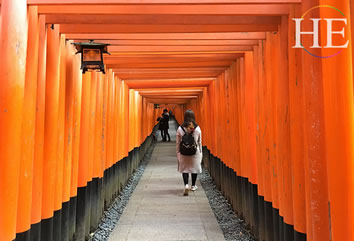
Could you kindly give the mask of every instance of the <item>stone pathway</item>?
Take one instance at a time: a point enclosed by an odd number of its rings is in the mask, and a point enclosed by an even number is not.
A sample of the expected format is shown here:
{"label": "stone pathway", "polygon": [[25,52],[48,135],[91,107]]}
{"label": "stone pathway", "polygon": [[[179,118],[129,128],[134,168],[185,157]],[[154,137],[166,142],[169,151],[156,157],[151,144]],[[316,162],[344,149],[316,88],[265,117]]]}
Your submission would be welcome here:
{"label": "stone pathway", "polygon": [[197,182],[198,190],[194,192],[189,192],[189,196],[183,196],[183,183],[181,174],[177,172],[177,162],[175,150],[175,137],[176,133],[174,123],[170,121],[170,134],[173,142],[160,142],[161,137],[159,135],[159,141],[155,147],[150,161],[118,223],[114,230],[110,236],[108,241],[125,241],[190,240],[206,240],[223,241],[224,237],[221,230],[211,209],[207,198],[198,180]]}

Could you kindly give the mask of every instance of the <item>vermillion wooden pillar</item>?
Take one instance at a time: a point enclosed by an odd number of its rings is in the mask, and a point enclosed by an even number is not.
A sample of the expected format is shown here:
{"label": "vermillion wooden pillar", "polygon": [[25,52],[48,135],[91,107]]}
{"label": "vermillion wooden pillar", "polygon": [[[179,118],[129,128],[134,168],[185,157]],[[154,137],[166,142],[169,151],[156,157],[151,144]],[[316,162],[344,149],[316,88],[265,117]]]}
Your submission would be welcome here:
{"label": "vermillion wooden pillar", "polygon": [[82,76],[80,68],[81,60],[79,55],[73,56],[73,79],[74,77],[73,86],[73,124],[72,147],[72,170],[71,174],[70,197],[70,202],[69,233],[69,238],[73,237],[76,228],[77,202],[77,197],[79,170],[80,139],[81,119],[81,110],[82,88]]}
{"label": "vermillion wooden pillar", "polygon": [[133,150],[135,142],[134,143],[135,139],[135,112],[134,108],[135,100],[135,91],[132,89],[130,89],[129,92],[129,122],[128,120],[129,126],[129,134],[128,138],[129,142],[128,150],[129,152]]}
{"label": "vermillion wooden pillar", "polygon": [[[350,15],[349,17],[351,26],[350,30],[351,34],[351,38],[352,42],[351,40],[350,42],[352,46],[352,53],[351,51],[352,57],[352,71],[354,71],[354,54],[353,49],[354,51],[354,45],[353,41],[354,37],[354,30],[352,29],[354,25],[354,0],[350,0]],[[348,18],[348,15],[347,16]]]}
{"label": "vermillion wooden pillar", "polygon": [[[305,138],[305,164],[304,168],[305,172],[306,190],[307,241],[316,241],[318,240],[325,241],[330,241],[329,222],[327,172],[326,151],[324,117],[324,105],[322,63],[321,58],[316,58],[303,51],[302,66],[302,77],[304,82],[305,114],[304,124]],[[302,23],[302,29],[313,29],[313,25],[309,18],[315,18],[319,17],[316,11],[312,11],[307,14],[305,19]],[[319,0],[302,1],[302,13],[314,6],[320,5]],[[302,42],[303,46],[312,46],[312,38],[304,37]],[[320,57],[321,53],[320,49],[312,49],[312,52]]]}
{"label": "vermillion wooden pillar", "polygon": [[265,104],[264,109],[266,121],[265,132],[264,159],[265,163],[264,170],[264,180],[265,194],[264,198],[265,202],[264,210],[265,222],[265,234],[266,240],[273,240],[277,237],[279,232],[278,225],[279,221],[277,220],[280,206],[278,184],[279,173],[277,159],[275,149],[276,145],[275,141],[276,131],[275,113],[276,109],[275,89],[278,76],[278,58],[279,56],[277,52],[279,49],[276,35],[272,33],[267,33],[266,35],[264,59],[265,73],[265,82],[264,86],[265,90]]}
{"label": "vermillion wooden pillar", "polygon": [[265,168],[265,158],[266,154],[265,143],[265,139],[264,135],[267,128],[268,123],[266,120],[264,108],[265,108],[265,100],[264,102],[265,94],[265,81],[264,56],[264,41],[259,39],[258,44],[258,69],[258,89],[256,93],[258,100],[257,107],[258,105],[258,111],[257,113],[259,130],[258,143],[258,149],[259,149],[257,158],[258,188],[258,195],[259,223],[259,240],[265,239],[265,229],[264,208],[263,201],[264,203],[265,189],[265,175],[266,177]]}
{"label": "vermillion wooden pillar", "polygon": [[107,116],[106,123],[106,165],[105,163],[106,168],[106,172],[105,195],[105,205],[109,205],[112,199],[113,183],[113,169],[111,168],[113,164],[113,157],[114,149],[113,140],[114,136],[113,129],[114,122],[113,121],[113,107],[114,101],[113,103],[114,95],[114,82],[112,69],[108,69],[106,75],[107,75],[106,80],[107,84],[106,89],[106,118]]}
{"label": "vermillion wooden pillar", "polygon": [[98,161],[94,159],[95,147],[95,131],[96,117],[97,119],[96,112],[96,107],[97,85],[98,73],[95,71],[88,73],[91,74],[90,102],[89,125],[89,144],[87,151],[88,153],[88,164],[87,189],[87,194],[85,202],[87,203],[87,215],[85,218],[86,226],[85,233],[86,237],[95,230],[91,225],[91,221],[92,205],[93,195],[98,194],[93,192],[94,161]]}
{"label": "vermillion wooden pillar", "polygon": [[148,136],[148,129],[150,125],[150,122],[152,119],[153,118],[149,119],[149,117],[150,107],[147,102],[145,97],[142,97],[142,127],[142,133],[143,137]]}
{"label": "vermillion wooden pillar", "polygon": [[248,158],[247,156],[248,164],[248,173],[249,181],[253,184],[257,184],[257,175],[256,152],[256,128],[255,130],[256,122],[255,111],[256,107],[255,94],[255,86],[254,65],[253,52],[246,52],[245,55],[246,79],[245,88],[246,94],[245,99],[246,97],[246,102],[248,106],[247,111],[247,128],[248,132],[247,136],[248,150]]}
{"label": "vermillion wooden pillar", "polygon": [[277,155],[282,171],[282,175],[280,178],[279,182],[282,183],[279,195],[283,198],[283,208],[280,213],[284,218],[283,236],[279,239],[289,240],[289,241],[294,239],[293,228],[293,206],[292,183],[291,155],[290,142],[289,94],[289,77],[288,36],[288,16],[281,17],[281,23],[279,27],[280,48],[279,49],[279,77],[277,85],[277,96],[278,100],[277,107],[277,125],[278,129],[277,138]]}
{"label": "vermillion wooden pillar", "polygon": [[[348,1],[342,0],[338,1],[328,0],[320,0],[321,4],[336,6],[344,14],[348,21],[346,26],[342,24],[333,25],[333,29],[338,30],[344,29],[344,36],[337,34],[333,34],[333,45],[341,45],[349,41],[348,48],[340,49],[322,49],[322,55],[328,56],[342,49],[340,54],[332,58],[329,58],[322,62],[324,102],[326,145],[325,150],[326,150],[328,179],[329,205],[331,221],[331,232],[333,241],[350,240],[354,240],[354,201],[353,197],[354,185],[354,117],[353,86],[352,51],[352,47],[350,43],[352,41],[350,31],[353,31],[353,27],[350,22],[350,17],[354,17],[350,13],[350,5]],[[334,18],[343,17],[338,12],[323,8],[320,12],[322,18]],[[327,40],[327,27],[324,23],[321,27],[321,38]],[[326,41],[322,41],[322,46],[326,45]]]}
{"label": "vermillion wooden pillar", "polygon": [[93,230],[97,229],[99,222],[103,210],[102,195],[103,176],[104,160],[103,155],[104,141],[104,137],[102,127],[103,117],[102,113],[103,107],[103,79],[102,73],[94,72],[97,76],[96,85],[96,99],[95,122],[95,126],[93,140],[94,138],[93,157],[93,178],[92,182],[91,213],[91,221],[90,228]]}
{"label": "vermillion wooden pillar", "polygon": [[129,89],[127,85],[124,81],[122,81],[123,101],[123,106],[122,115],[124,116],[123,123],[123,133],[124,139],[123,143],[124,147],[124,156],[127,156],[129,151],[128,148],[129,150]]}
{"label": "vermillion wooden pillar", "polygon": [[107,132],[108,124],[108,89],[109,79],[107,73],[104,77],[103,90],[103,118],[102,122],[103,128],[104,134],[103,132],[104,140],[104,146],[103,150],[104,160],[104,169],[103,167],[104,173],[108,167],[107,147],[108,135],[108,130]]}
{"label": "vermillion wooden pillar", "polygon": [[[238,109],[239,106],[238,95],[239,77],[238,79],[239,73],[237,70],[238,65],[238,61],[236,61],[233,65],[233,70],[230,74],[234,79],[233,78],[231,85],[230,83],[231,89],[233,108],[237,111],[234,111],[234,118],[233,122],[234,130],[233,135],[235,140],[233,150],[234,150],[233,154],[234,154],[233,158],[235,159],[234,164],[234,171],[235,169],[237,175],[240,175],[241,171],[240,154],[240,136],[239,121],[240,121]],[[209,123],[209,128],[211,128],[213,123]]]}
{"label": "vermillion wooden pillar", "polygon": [[119,147],[118,145],[119,151],[119,160],[123,158],[125,155],[125,151],[124,147],[125,143],[124,128],[124,90],[124,83],[123,81],[119,79],[120,84],[119,85],[119,97],[118,106],[119,110],[118,121],[118,128],[119,126],[118,134],[119,140],[118,138]]}
{"label": "vermillion wooden pillar", "polygon": [[259,85],[259,72],[260,70],[258,65],[260,64],[259,53],[259,47],[258,45],[253,47],[253,78],[254,84],[253,88],[254,88],[253,92],[254,110],[253,108],[254,121],[253,125],[254,131],[254,152],[253,167],[252,171],[254,180],[253,184],[259,185],[258,176],[259,178],[260,174],[258,174],[259,167],[258,158],[257,159],[259,148],[258,149],[259,135],[259,123],[258,119],[259,115],[258,116],[259,110],[259,101],[258,97]]}
{"label": "vermillion wooden pillar", "polygon": [[[210,120],[209,125],[212,126],[210,127],[215,126],[215,118],[216,118],[214,114],[215,104],[215,89],[216,81],[214,81],[209,85],[208,90],[209,101],[208,104],[210,108]],[[211,138],[210,143],[210,150],[215,150],[215,146],[216,138]],[[210,132],[209,133],[211,137],[216,136],[216,128],[210,128]],[[183,123],[184,113],[185,110],[183,109],[180,114],[180,124],[182,124]]]}
{"label": "vermillion wooden pillar", "polygon": [[258,127],[256,133],[256,152],[257,168],[258,190],[258,196],[264,196],[264,189],[263,185],[264,181],[263,166],[262,160],[264,155],[264,151],[263,147],[264,143],[263,133],[264,131],[264,127],[263,102],[264,104],[262,91],[264,90],[263,83],[264,85],[263,76],[263,51],[262,41],[259,41],[257,46],[254,47],[254,62],[256,66],[257,70],[255,70],[255,92],[256,90],[255,96],[256,106],[255,110],[256,116],[256,124]]}
{"label": "vermillion wooden pillar", "polygon": [[138,147],[142,144],[143,136],[142,122],[143,118],[142,107],[142,99],[141,95],[137,92],[138,99],[137,106],[138,110],[137,111],[138,122],[137,129],[138,133],[137,134],[138,140],[137,147]]}
{"label": "vermillion wooden pillar", "polygon": [[31,236],[31,241],[37,240],[40,241],[40,227],[42,204],[42,192],[43,170],[44,125],[45,123],[45,96],[46,74],[46,61],[47,41],[47,37],[46,33],[47,29],[45,26],[45,17],[40,15],[39,20],[39,24],[40,28],[39,33],[39,46],[43,46],[39,48],[38,59],[38,67],[37,90],[36,104],[35,131],[34,161],[33,162],[33,177],[32,196],[31,221],[32,225],[30,234]]}
{"label": "vermillion wooden pillar", "polygon": [[113,164],[114,147],[113,142],[114,136],[113,129],[114,121],[113,123],[113,119],[114,89],[114,79],[113,74],[111,69],[107,71],[108,79],[108,83],[107,104],[107,150],[106,155],[107,153],[107,159],[106,168],[110,168]]}
{"label": "vermillion wooden pillar", "polygon": [[62,231],[61,229],[62,217],[63,187],[63,179],[68,177],[63,177],[64,163],[64,152],[65,124],[65,99],[66,95],[65,91],[66,73],[66,57],[65,36],[60,34],[60,61],[59,94],[58,124],[57,160],[56,164],[55,177],[55,189],[54,212],[54,226],[53,235],[54,241],[61,241],[61,237]]}
{"label": "vermillion wooden pillar", "polygon": [[102,137],[103,135],[102,141],[103,141],[102,145],[103,151],[102,149],[103,165],[103,169],[104,173],[103,182],[104,187],[103,192],[103,199],[104,207],[105,207],[109,204],[105,204],[109,198],[109,194],[107,188],[108,172],[107,167],[108,169],[108,147],[107,149],[108,143],[108,105],[108,83],[109,78],[107,73],[106,73],[103,78],[103,104],[102,109],[103,107],[102,113],[103,111],[102,118]]}
{"label": "vermillion wooden pillar", "polygon": [[118,109],[119,93],[120,84],[119,86],[120,81],[117,76],[114,75],[114,82],[115,86],[114,95],[114,124],[113,129],[114,127],[113,133],[114,131],[114,163],[118,162],[119,158],[119,141],[118,130],[120,129],[118,125],[119,107]]}
{"label": "vermillion wooden pillar", "polygon": [[46,75],[45,118],[44,146],[43,169],[43,185],[42,208],[42,230],[41,240],[53,240],[53,216],[55,196],[56,168],[57,157],[58,137],[58,119],[59,97],[59,62],[60,56],[59,51],[60,47],[59,36],[59,26],[55,25],[53,29],[48,29],[47,61]]}
{"label": "vermillion wooden pillar", "polygon": [[28,30],[27,55],[26,68],[26,79],[24,97],[23,120],[22,125],[21,152],[20,175],[19,198],[18,207],[16,232],[18,233],[17,238],[21,239],[28,238],[30,233],[29,232],[23,233],[30,229],[31,221],[32,190],[33,170],[33,159],[35,135],[36,102],[37,89],[38,57],[39,31],[39,24],[38,20],[37,7],[29,7],[28,12],[28,19],[29,23]]}
{"label": "vermillion wooden pillar", "polygon": [[78,171],[78,184],[77,203],[76,226],[75,238],[79,241],[85,240],[86,231],[88,231],[86,226],[86,222],[90,210],[88,205],[89,201],[87,186],[87,181],[89,178],[89,146],[90,136],[89,136],[91,104],[91,72],[86,72],[83,76],[82,82],[81,109],[80,132],[79,162]]}
{"label": "vermillion wooden pillar", "polygon": [[97,77],[96,101],[96,109],[95,130],[95,137],[94,135],[95,142],[94,159],[93,176],[96,177],[102,178],[103,176],[104,164],[104,160],[102,157],[103,148],[104,146],[102,144],[104,136],[102,132],[103,126],[103,90],[104,78],[100,72]]}
{"label": "vermillion wooden pillar", "polygon": [[[215,105],[216,108],[214,109],[216,116],[220,116],[221,111],[219,107],[223,104],[221,100],[220,93],[220,76],[217,77],[215,81],[215,91],[214,93],[215,97],[214,101]],[[214,147],[215,151],[214,152],[217,157],[220,158],[222,157],[221,151],[220,149],[222,145],[216,138],[215,146]],[[215,126],[217,130],[221,130],[222,126],[222,122],[221,124],[222,119],[221,118],[217,118],[215,121]],[[187,108],[191,108],[190,106]]]}
{"label": "vermillion wooden pillar", "polygon": [[134,130],[135,128],[135,135],[134,148],[139,146],[140,132],[139,124],[141,116],[139,115],[139,111],[140,97],[138,92],[136,90],[134,94],[135,100],[134,108],[135,110],[135,125]]}
{"label": "vermillion wooden pillar", "polygon": [[89,172],[88,162],[89,158],[88,147],[89,149],[89,137],[90,115],[90,106],[91,84],[91,72],[87,72],[83,75],[82,84],[82,97],[81,104],[80,135],[80,141],[79,170],[78,187],[85,187],[87,183]]}
{"label": "vermillion wooden pillar", "polygon": [[[273,127],[274,123],[272,113],[273,107],[272,98],[273,94],[272,89],[272,75],[271,66],[274,65],[273,61],[271,59],[271,46],[270,33],[267,33],[267,38],[264,45],[264,68],[265,66],[264,91],[265,105],[264,109],[266,121],[265,135],[264,152],[264,160],[265,164],[264,169],[264,189],[265,187],[264,197],[265,201],[269,202],[273,202],[273,207],[277,209],[279,208],[278,204],[277,189],[277,181],[274,179],[278,176],[273,174],[273,169],[271,168],[272,162],[273,164],[275,158],[273,154],[273,143],[274,138]],[[274,55],[275,59],[278,55]],[[266,222],[266,225],[271,225],[268,223]],[[275,165],[274,170],[277,170]]]}
{"label": "vermillion wooden pillar", "polygon": [[62,202],[63,200],[62,209],[62,230],[61,237],[63,241],[69,241],[70,213],[70,194],[72,173],[73,159],[73,120],[74,94],[73,90],[75,78],[74,74],[73,63],[74,58],[73,54],[73,50],[70,41],[65,46],[65,63],[66,67],[65,80],[65,109],[64,116],[65,120],[64,133],[64,152],[63,175],[63,185]]}
{"label": "vermillion wooden pillar", "polygon": [[[303,95],[304,91],[304,83],[302,77],[302,70],[299,64],[301,61],[301,50],[292,48],[294,44],[295,24],[292,20],[290,20],[288,33],[289,39],[289,47],[288,45],[289,53],[289,119],[291,124],[290,127],[291,159],[293,183],[292,181],[293,202],[294,230],[302,234],[303,238],[306,231],[306,217],[305,194],[304,158],[304,108],[304,99]],[[293,6],[289,18],[294,18],[301,15],[299,7]],[[297,232],[294,237],[301,236]],[[300,237],[294,240],[301,240]]]}
{"label": "vermillion wooden pillar", "polygon": [[15,239],[19,183],[20,164],[21,152],[21,132],[23,109],[25,80],[27,41],[27,6],[25,0],[14,1],[10,0],[3,0],[1,6],[1,21],[0,52],[1,57],[0,72],[0,130],[1,134],[0,143],[0,190],[2,190],[2,194],[0,198],[0,228],[1,238],[6,241]]}
{"label": "vermillion wooden pillar", "polygon": [[92,71],[91,74],[91,84],[90,105],[90,115],[89,140],[89,149],[87,150],[89,154],[89,160],[88,164],[89,172],[87,182],[91,182],[93,177],[94,177],[94,168],[95,164],[94,164],[97,160],[96,161],[94,157],[95,151],[95,140],[96,118],[97,118],[96,114],[97,90],[98,74],[96,71]]}

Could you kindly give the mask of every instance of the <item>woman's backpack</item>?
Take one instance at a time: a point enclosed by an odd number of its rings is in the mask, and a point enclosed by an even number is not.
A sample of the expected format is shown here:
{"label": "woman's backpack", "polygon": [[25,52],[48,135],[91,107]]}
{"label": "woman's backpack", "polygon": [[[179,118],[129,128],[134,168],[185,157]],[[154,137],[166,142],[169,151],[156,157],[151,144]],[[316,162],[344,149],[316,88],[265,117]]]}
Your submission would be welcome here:
{"label": "woman's backpack", "polygon": [[182,126],[181,127],[185,134],[182,137],[182,139],[180,143],[180,153],[183,155],[192,156],[190,155],[195,155],[197,150],[197,144],[194,138],[192,133],[186,132]]}

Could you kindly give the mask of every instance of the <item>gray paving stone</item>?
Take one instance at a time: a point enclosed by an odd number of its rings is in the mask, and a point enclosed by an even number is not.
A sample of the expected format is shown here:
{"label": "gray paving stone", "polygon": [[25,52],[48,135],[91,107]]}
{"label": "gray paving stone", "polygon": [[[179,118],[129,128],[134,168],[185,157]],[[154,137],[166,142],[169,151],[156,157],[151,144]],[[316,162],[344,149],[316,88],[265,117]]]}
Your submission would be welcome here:
{"label": "gray paving stone", "polygon": [[[194,192],[190,192],[188,196],[183,196],[183,183],[181,174],[177,172],[177,161],[175,151],[175,142],[161,142],[156,145],[150,161],[143,174],[138,185],[135,190],[117,225],[110,236],[108,241],[118,241],[122,240],[126,241],[193,240],[204,240],[223,241],[224,239],[222,232],[210,207],[202,186],[197,181],[198,190]],[[170,130],[171,139],[175,140],[175,130],[172,124]]]}

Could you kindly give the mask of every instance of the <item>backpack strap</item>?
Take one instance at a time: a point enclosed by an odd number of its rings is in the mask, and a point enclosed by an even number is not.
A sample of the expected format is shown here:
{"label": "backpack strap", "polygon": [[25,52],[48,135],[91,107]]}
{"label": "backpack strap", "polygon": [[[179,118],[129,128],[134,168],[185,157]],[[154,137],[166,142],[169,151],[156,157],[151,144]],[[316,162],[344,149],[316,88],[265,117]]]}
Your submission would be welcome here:
{"label": "backpack strap", "polygon": [[184,133],[186,133],[186,132],[182,126],[180,126]]}

